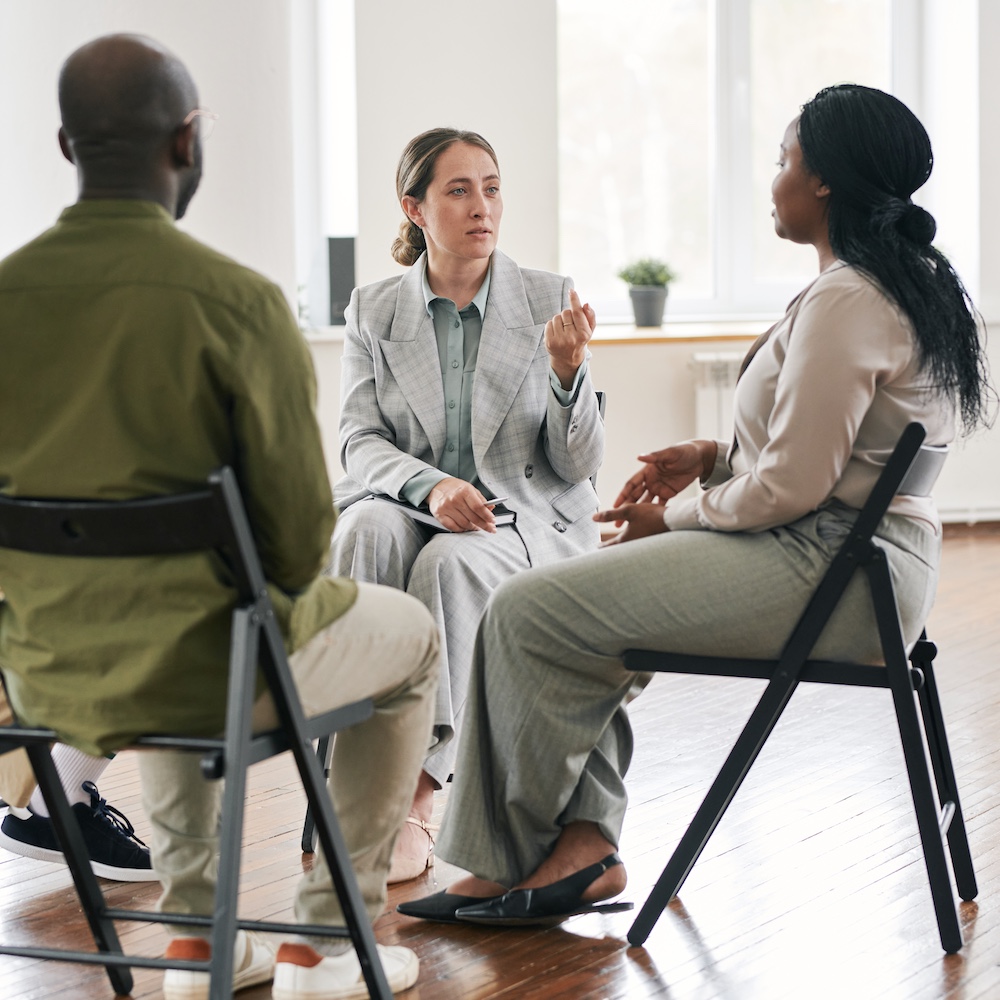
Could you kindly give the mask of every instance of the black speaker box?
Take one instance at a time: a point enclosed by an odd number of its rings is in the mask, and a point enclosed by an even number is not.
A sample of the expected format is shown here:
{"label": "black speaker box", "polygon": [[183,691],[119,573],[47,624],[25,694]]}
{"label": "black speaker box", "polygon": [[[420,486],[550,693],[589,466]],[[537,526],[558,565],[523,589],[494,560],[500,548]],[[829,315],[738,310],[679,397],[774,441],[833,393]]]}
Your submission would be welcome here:
{"label": "black speaker box", "polygon": [[345,325],[344,313],[355,285],[355,237],[328,237],[330,309],[330,325]]}

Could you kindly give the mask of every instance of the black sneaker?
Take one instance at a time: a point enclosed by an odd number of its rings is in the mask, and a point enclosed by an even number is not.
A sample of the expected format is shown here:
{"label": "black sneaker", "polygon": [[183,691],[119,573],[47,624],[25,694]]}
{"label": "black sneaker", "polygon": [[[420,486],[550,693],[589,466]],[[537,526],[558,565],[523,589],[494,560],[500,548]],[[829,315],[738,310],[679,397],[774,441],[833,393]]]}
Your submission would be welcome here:
{"label": "black sneaker", "polygon": [[[135,834],[132,825],[122,813],[102,799],[95,785],[88,781],[81,786],[91,797],[90,804],[77,803],[71,807],[81,829],[95,875],[114,880],[132,882],[158,880],[152,868],[149,850]],[[0,825],[0,846],[13,853],[36,860],[65,863],[64,854],[57,842],[50,818],[30,814],[23,819],[9,813]]]}

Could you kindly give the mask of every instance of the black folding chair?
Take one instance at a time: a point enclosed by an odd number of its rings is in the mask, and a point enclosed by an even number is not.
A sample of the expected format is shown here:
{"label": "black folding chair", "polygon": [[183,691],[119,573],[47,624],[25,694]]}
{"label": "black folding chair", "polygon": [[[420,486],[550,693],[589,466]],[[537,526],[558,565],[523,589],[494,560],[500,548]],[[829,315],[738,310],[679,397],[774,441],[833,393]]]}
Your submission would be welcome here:
{"label": "black folding chair", "polygon": [[[669,901],[676,896],[800,682],[808,682],[891,689],[942,946],[947,953],[958,952],[963,943],[944,850],[945,837],[949,848],[958,892],[963,901],[974,899],[978,891],[933,670],[936,647],[923,635],[910,652],[908,664],[890,572],[884,551],[873,535],[896,493],[927,495],[943,463],[945,449],[921,447],[926,433],[919,423],[908,425],[855,523],[816,590],[777,660],[699,656],[647,650],[627,650],[623,661],[630,670],[766,679],[769,683],[706,796],[629,931],[628,941],[641,946]],[[885,665],[811,660],[807,658],[853,576],[860,568],[867,575]],[[926,755],[930,756],[940,809],[931,784]],[[913,700],[918,694],[923,730]]]}
{"label": "black folding chair", "polygon": [[[130,967],[175,968],[210,973],[210,1000],[232,997],[234,941],[238,929],[351,938],[371,996],[386,1000],[392,996],[376,950],[374,937],[312,741],[370,717],[374,708],[369,698],[306,720],[298,697],[234,474],[227,467],[211,476],[206,489],[181,495],[112,502],[0,498],[0,547],[50,555],[135,557],[221,550],[235,579],[225,731],[218,739],[156,734],[137,738],[133,747],[201,752],[203,774],[210,779],[226,778],[222,804],[219,869],[213,917],[108,908],[93,874],[81,834],[51,759],[48,746],[59,738],[55,731],[14,725],[0,727],[0,754],[25,746],[48,807],[97,949],[96,953],[37,947],[0,947],[0,954],[104,965],[116,994],[130,994],[133,982]],[[293,753],[345,916],[346,928],[239,919],[237,908],[247,766],[288,750]],[[158,922],[211,929],[211,960],[185,961],[123,954],[114,921]],[[256,735],[250,731],[258,668],[262,670],[280,722],[279,729]]]}

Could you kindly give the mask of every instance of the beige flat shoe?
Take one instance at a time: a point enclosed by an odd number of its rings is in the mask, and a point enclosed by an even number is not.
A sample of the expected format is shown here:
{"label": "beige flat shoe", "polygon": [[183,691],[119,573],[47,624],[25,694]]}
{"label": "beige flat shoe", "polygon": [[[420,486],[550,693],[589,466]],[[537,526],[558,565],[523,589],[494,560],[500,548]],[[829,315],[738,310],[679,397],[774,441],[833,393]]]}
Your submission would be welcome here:
{"label": "beige flat shoe", "polygon": [[[438,826],[430,824],[414,816],[408,816],[405,823],[417,829],[414,836],[407,836],[407,829],[405,825],[395,846],[386,884],[394,884],[411,880],[418,877],[434,864],[434,849],[435,843],[433,835],[438,830]],[[423,842],[426,837],[426,846]]]}

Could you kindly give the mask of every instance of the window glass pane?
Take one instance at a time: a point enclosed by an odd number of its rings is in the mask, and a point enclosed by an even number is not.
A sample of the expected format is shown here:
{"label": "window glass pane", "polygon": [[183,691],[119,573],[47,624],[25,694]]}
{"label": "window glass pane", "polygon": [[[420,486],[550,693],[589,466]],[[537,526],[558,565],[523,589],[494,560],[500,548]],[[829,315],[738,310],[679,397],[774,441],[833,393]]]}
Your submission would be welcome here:
{"label": "window glass pane", "polygon": [[778,149],[787,124],[797,115],[801,106],[824,86],[846,81],[890,90],[890,0],[751,0],[751,98],[753,183],[753,278],[761,283],[801,277],[804,282],[816,273],[815,252],[775,238],[771,216],[770,185],[777,170]]}
{"label": "window glass pane", "polygon": [[559,144],[560,158],[560,266],[591,301],[625,300],[625,286],[615,275],[622,266],[639,256],[663,257],[679,275],[670,296],[703,298],[713,293],[711,238],[712,130],[709,0],[625,0],[609,5],[606,0],[560,0],[558,7]]}

